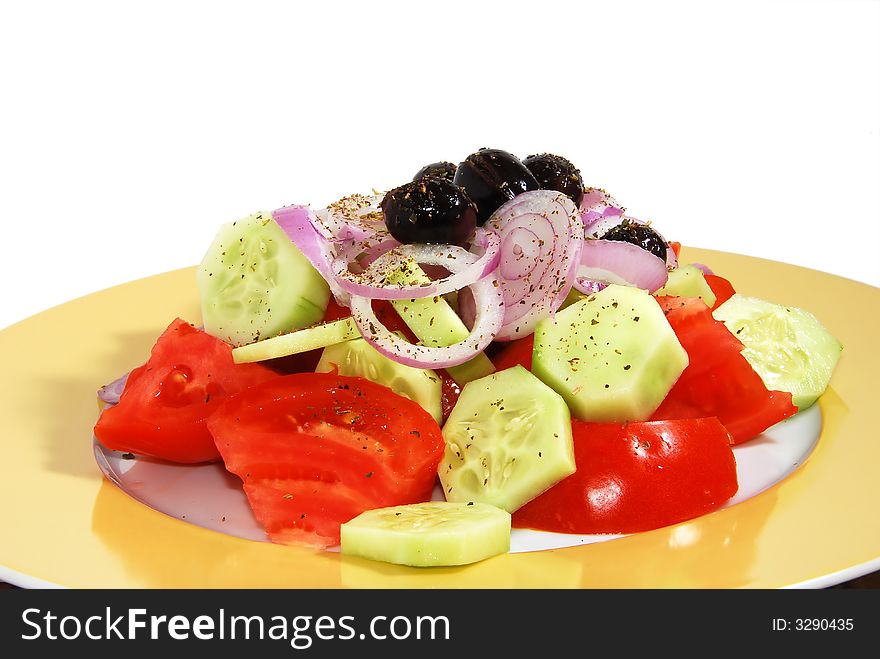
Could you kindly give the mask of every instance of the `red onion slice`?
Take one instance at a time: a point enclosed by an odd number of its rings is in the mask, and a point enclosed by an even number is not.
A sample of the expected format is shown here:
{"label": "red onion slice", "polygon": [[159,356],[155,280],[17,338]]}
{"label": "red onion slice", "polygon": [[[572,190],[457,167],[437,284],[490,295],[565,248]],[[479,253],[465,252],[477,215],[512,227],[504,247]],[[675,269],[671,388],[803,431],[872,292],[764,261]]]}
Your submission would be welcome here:
{"label": "red onion slice", "polygon": [[341,259],[351,267],[361,270],[378,258],[388,252],[402,245],[386,232],[381,232],[372,237],[357,241],[340,241],[335,244],[337,259]]}
{"label": "red onion slice", "polygon": [[484,227],[496,231],[501,240],[501,260],[496,274],[502,290],[504,303],[504,322],[495,340],[507,341],[531,334],[538,322],[554,313],[561,305],[571,289],[579,262],[580,249],[583,243],[583,224],[578,209],[566,195],[552,190],[537,190],[520,194],[497,209]]}
{"label": "red onion slice", "polygon": [[121,395],[124,390],[126,384],[130,373],[126,373],[110,383],[105,385],[98,390],[97,395],[100,400],[109,405],[114,405],[118,403]]}
{"label": "red onion slice", "polygon": [[604,234],[626,221],[635,222],[643,225],[642,222],[634,218],[620,214],[622,215],[610,215],[597,218],[588,225],[585,224],[585,239],[600,239]]}
{"label": "red onion slice", "polygon": [[697,268],[706,275],[713,275],[714,273],[707,265],[700,263],[691,263],[690,265]]}
{"label": "red onion slice", "polygon": [[[650,252],[630,243],[621,241],[601,240],[586,240],[583,246],[580,263],[577,272],[576,280],[591,280],[598,282],[620,284],[645,289],[652,293],[664,285],[668,277],[668,272],[664,261]],[[576,282],[579,291],[585,292]]]}
{"label": "red onion slice", "polygon": [[373,238],[376,234],[386,230],[381,205],[383,195],[377,193],[372,195],[353,194],[343,198],[314,213],[313,222],[317,231],[328,240],[353,240],[357,241]]}
{"label": "red onion slice", "polygon": [[[477,229],[474,244],[485,251],[481,256],[477,256],[460,247],[449,245],[425,245],[417,244],[397,246],[374,261],[374,267],[370,267],[361,273],[350,273],[349,262],[344,256],[335,259],[330,267],[337,286],[352,295],[385,300],[399,300],[442,295],[465,288],[493,272],[499,266],[501,241],[498,236],[483,229]],[[388,282],[387,274],[403,265],[407,256],[416,262],[446,267],[452,274],[425,285],[405,286]]]}
{"label": "red onion slice", "polygon": [[612,197],[603,189],[589,187],[585,189],[584,196],[579,208],[584,225],[586,230],[595,222],[604,217],[615,217],[625,215],[625,209]]}
{"label": "red onion slice", "polygon": [[[493,340],[502,324],[504,313],[504,304],[501,290],[496,279],[490,275],[468,286],[475,299],[477,312],[470,334],[462,341],[446,347],[433,347],[412,344],[387,329],[378,319],[372,309],[370,298],[359,296],[351,297],[352,316],[362,335],[378,352],[395,361],[410,366],[435,369],[456,366],[468,361],[484,350]],[[470,255],[471,263],[464,263],[467,259],[463,258],[453,263],[441,257],[424,255],[426,264],[439,265],[451,270],[468,267],[478,260],[477,255]],[[370,268],[383,266],[377,262]]]}
{"label": "red onion slice", "polygon": [[[621,224],[625,221],[637,224],[646,225],[652,225],[650,223],[622,213],[622,209],[614,208],[613,212],[591,220],[588,225],[585,219],[585,228],[584,232],[587,239],[599,239],[613,228]],[[667,252],[666,263],[668,271],[678,267],[678,260],[668,241],[655,227],[650,226],[660,237],[667,246]],[[620,215],[616,211],[621,211]]]}
{"label": "red onion slice", "polygon": [[591,279],[584,277],[577,277],[573,285],[575,289],[584,294],[590,295],[599,292],[608,286],[608,283]]}
{"label": "red onion slice", "polygon": [[273,211],[273,218],[291,240],[327,282],[337,302],[345,307],[349,306],[350,295],[337,285],[331,271],[331,263],[334,257],[334,253],[330,242],[318,232],[313,221],[314,213],[306,206],[294,205],[285,207]]}

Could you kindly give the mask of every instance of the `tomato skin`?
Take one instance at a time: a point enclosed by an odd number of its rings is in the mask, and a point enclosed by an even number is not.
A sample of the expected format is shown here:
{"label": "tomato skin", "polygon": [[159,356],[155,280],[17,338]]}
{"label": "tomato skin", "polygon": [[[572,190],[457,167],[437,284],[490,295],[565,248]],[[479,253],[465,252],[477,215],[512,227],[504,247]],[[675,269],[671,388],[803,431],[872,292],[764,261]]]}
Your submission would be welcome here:
{"label": "tomato skin", "polygon": [[195,463],[220,460],[220,455],[206,426],[206,420],[228,395],[253,385],[278,377],[274,371],[258,364],[234,364],[231,354],[232,347],[177,317],[166,329],[153,346],[149,360],[131,372],[118,404],[103,410],[94,429],[95,437],[109,449],[133,453],[181,463]]}
{"label": "tomato skin", "polygon": [[710,512],[734,495],[738,488],[735,461],[726,429],[714,418],[656,422],[596,423],[573,420],[572,427],[577,471],[513,513],[514,526],[557,532],[592,534],[641,532],[681,522]]}
{"label": "tomato skin", "polygon": [[436,478],[436,470],[445,448],[439,425],[420,405],[394,393],[391,389],[362,378],[341,376],[336,373],[301,373],[280,377],[229,397],[207,422],[228,470],[240,477],[254,513],[273,541],[302,543],[322,547],[339,544],[339,525],[368,509],[429,500]]}
{"label": "tomato skin", "polygon": [[695,418],[714,416],[728,429],[735,443],[741,443],[754,438],[773,425],[797,412],[790,393],[769,390],[742,354],[743,345],[721,322],[714,319],[709,308],[699,298],[657,297],[657,299],[682,346],[688,354],[689,364],[653,415],[652,420]]}
{"label": "tomato skin", "polygon": [[712,291],[716,296],[716,300],[712,308],[713,311],[735,294],[736,292],[730,281],[725,278],[714,274],[709,275],[704,275],[706,281]]}
{"label": "tomato skin", "polygon": [[534,334],[504,344],[492,358],[496,370],[500,371],[517,365],[521,365],[528,370],[531,370],[534,339]]}

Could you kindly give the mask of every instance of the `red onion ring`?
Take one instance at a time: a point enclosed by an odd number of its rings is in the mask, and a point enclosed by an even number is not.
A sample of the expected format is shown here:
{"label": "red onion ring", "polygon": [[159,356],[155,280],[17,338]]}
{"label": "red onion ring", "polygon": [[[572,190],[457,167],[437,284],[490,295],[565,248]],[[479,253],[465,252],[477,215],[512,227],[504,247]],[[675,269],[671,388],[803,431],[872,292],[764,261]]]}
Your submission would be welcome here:
{"label": "red onion ring", "polygon": [[645,289],[652,293],[664,285],[668,277],[668,272],[664,261],[650,252],[630,243],[621,241],[601,240],[586,240],[581,253],[580,265],[577,271],[575,286],[579,291],[587,293],[596,291],[583,290],[580,282],[587,280],[609,284],[620,284]]}
{"label": "red onion ring", "polygon": [[330,267],[334,254],[330,244],[327,239],[318,232],[313,221],[314,214],[307,206],[293,205],[274,210],[272,214],[273,218],[285,233],[327,282],[334,297],[340,305],[349,306],[350,295],[336,284]]}
{"label": "red onion ring", "polygon": [[589,229],[590,225],[604,217],[613,217],[625,215],[625,209],[612,197],[603,189],[589,187],[585,189],[584,196],[579,208],[586,232]]}
{"label": "red onion ring", "polygon": [[603,216],[596,219],[587,226],[585,224],[585,239],[600,239],[606,233],[626,221],[644,224],[644,223],[634,218],[624,215],[613,215]]}
{"label": "red onion ring", "polygon": [[582,220],[577,208],[567,196],[552,190],[538,190],[523,193],[502,205],[486,222],[485,228],[496,231],[501,240],[501,260],[496,274],[502,290],[504,302],[504,322],[495,340],[509,341],[530,334],[541,319],[551,316],[563,303],[573,284],[579,263],[580,249],[584,242]]}
{"label": "red onion ring", "polygon": [[[652,223],[643,221],[631,216],[623,214],[617,214],[617,211],[622,209],[614,208],[612,213],[598,217],[592,220],[589,225],[585,224],[585,237],[588,239],[599,239],[613,228],[620,225],[625,221],[637,224],[648,225]],[[660,237],[667,246],[667,250],[666,265],[668,270],[678,267],[678,261],[676,255],[669,245],[669,241],[652,226],[651,227]]]}
{"label": "red onion ring", "polygon": [[[392,300],[409,299],[442,295],[465,288],[492,273],[499,265],[501,240],[494,234],[481,228],[476,231],[474,244],[485,251],[479,258],[460,247],[449,245],[401,245],[394,248],[372,262],[379,267],[371,267],[358,274],[350,273],[349,262],[344,256],[336,259],[331,263],[331,271],[337,285],[349,294],[373,299]],[[407,286],[387,282],[387,273],[401,266],[405,257],[411,257],[417,263],[447,266],[453,274],[425,285]]]}
{"label": "red onion ring", "polygon": [[[370,298],[358,296],[351,297],[352,316],[362,335],[378,352],[395,361],[410,366],[435,369],[456,366],[468,361],[484,350],[493,340],[502,324],[504,313],[503,297],[497,280],[490,275],[469,285],[475,299],[477,311],[470,334],[460,342],[446,347],[433,347],[412,344],[387,329],[378,319],[372,309]],[[481,258],[471,254],[453,263],[443,258],[425,254],[426,263],[445,267],[449,269],[466,268]],[[370,267],[383,267],[378,261]]]}
{"label": "red onion ring", "polygon": [[378,233],[385,231],[384,218],[381,209],[381,202],[384,196],[377,193],[372,195],[353,194],[340,199],[323,209],[316,211],[312,220],[316,230],[328,240],[353,240],[358,241],[372,238]]}
{"label": "red onion ring", "polygon": [[714,273],[709,267],[704,264],[700,263],[691,263],[690,265],[697,268],[707,275],[713,275]]}

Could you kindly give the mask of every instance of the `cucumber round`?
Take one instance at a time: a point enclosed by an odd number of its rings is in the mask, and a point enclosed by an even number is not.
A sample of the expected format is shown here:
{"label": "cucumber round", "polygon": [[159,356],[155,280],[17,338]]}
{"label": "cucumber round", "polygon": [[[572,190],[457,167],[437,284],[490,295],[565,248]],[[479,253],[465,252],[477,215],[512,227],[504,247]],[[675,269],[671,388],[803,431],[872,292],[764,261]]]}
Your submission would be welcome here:
{"label": "cucumber round", "polygon": [[202,317],[207,332],[236,347],[314,324],[323,317],[330,295],[328,285],[272,218],[270,213],[257,213],[243,220],[222,225],[198,269],[197,278],[201,301]]}
{"label": "cucumber round", "polygon": [[462,503],[433,501],[366,511],[341,526],[341,553],[391,563],[423,567],[464,565],[510,551],[511,514],[490,505],[472,502]]}
{"label": "cucumber round", "polygon": [[642,289],[612,284],[601,291],[586,297],[550,318],[540,321],[535,329],[532,368],[535,375],[564,397],[573,416],[585,421],[618,422],[647,420],[660,404],[688,364],[688,357],[655,299]]}
{"label": "cucumber round", "polygon": [[562,397],[521,366],[514,366],[465,385],[443,428],[446,449],[438,470],[444,494],[448,501],[489,503],[511,513],[575,471],[575,467],[569,409]]}
{"label": "cucumber round", "polygon": [[713,312],[713,316],[726,324],[727,328],[745,345],[742,353],[770,390],[790,392],[795,406],[803,410],[814,403],[827,387],[840,356],[843,346],[818,320],[813,314],[798,308],[784,306],[756,298],[735,294]]}
{"label": "cucumber round", "polygon": [[442,384],[439,376],[431,370],[413,367],[398,363],[381,354],[361,338],[325,347],[317,366],[315,372],[329,372],[337,368],[339,374],[345,376],[359,376],[388,387],[395,392],[421,405],[440,424],[442,420]]}
{"label": "cucumber round", "polygon": [[653,294],[657,296],[673,296],[698,298],[711,308],[715,304],[717,297],[707,282],[703,272],[698,268],[692,265],[684,265],[673,270],[669,273],[667,283]]}

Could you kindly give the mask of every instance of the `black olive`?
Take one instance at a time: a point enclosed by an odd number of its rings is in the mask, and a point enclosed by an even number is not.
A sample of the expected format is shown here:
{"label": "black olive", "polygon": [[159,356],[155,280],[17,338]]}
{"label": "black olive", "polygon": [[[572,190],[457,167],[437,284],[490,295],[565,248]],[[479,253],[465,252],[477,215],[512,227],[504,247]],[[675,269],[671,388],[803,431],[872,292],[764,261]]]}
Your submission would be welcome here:
{"label": "black olive", "polygon": [[447,180],[452,183],[456,169],[456,164],[446,161],[442,161],[429,164],[420,169],[411,180],[416,181],[426,176],[430,176]]}
{"label": "black olive", "polygon": [[600,236],[601,239],[628,242],[638,246],[652,253],[665,262],[667,257],[667,244],[660,235],[649,226],[628,220],[624,220],[621,224],[612,228]]}
{"label": "black olive", "polygon": [[434,243],[467,246],[476,225],[476,207],[461,188],[446,180],[433,177],[423,177],[416,181],[409,182],[386,193],[381,205],[386,225],[392,236],[402,243]]}
{"label": "black olive", "polygon": [[547,153],[531,155],[522,161],[539,183],[542,189],[555,190],[567,195],[571,198],[575,205],[579,206],[584,196],[584,182],[580,172],[570,161],[563,157]]}
{"label": "black olive", "polygon": [[457,167],[453,181],[457,185],[463,188],[477,206],[477,224],[482,225],[499,206],[523,192],[541,189],[538,181],[516,156],[502,150],[482,148],[477,152],[470,155]]}

